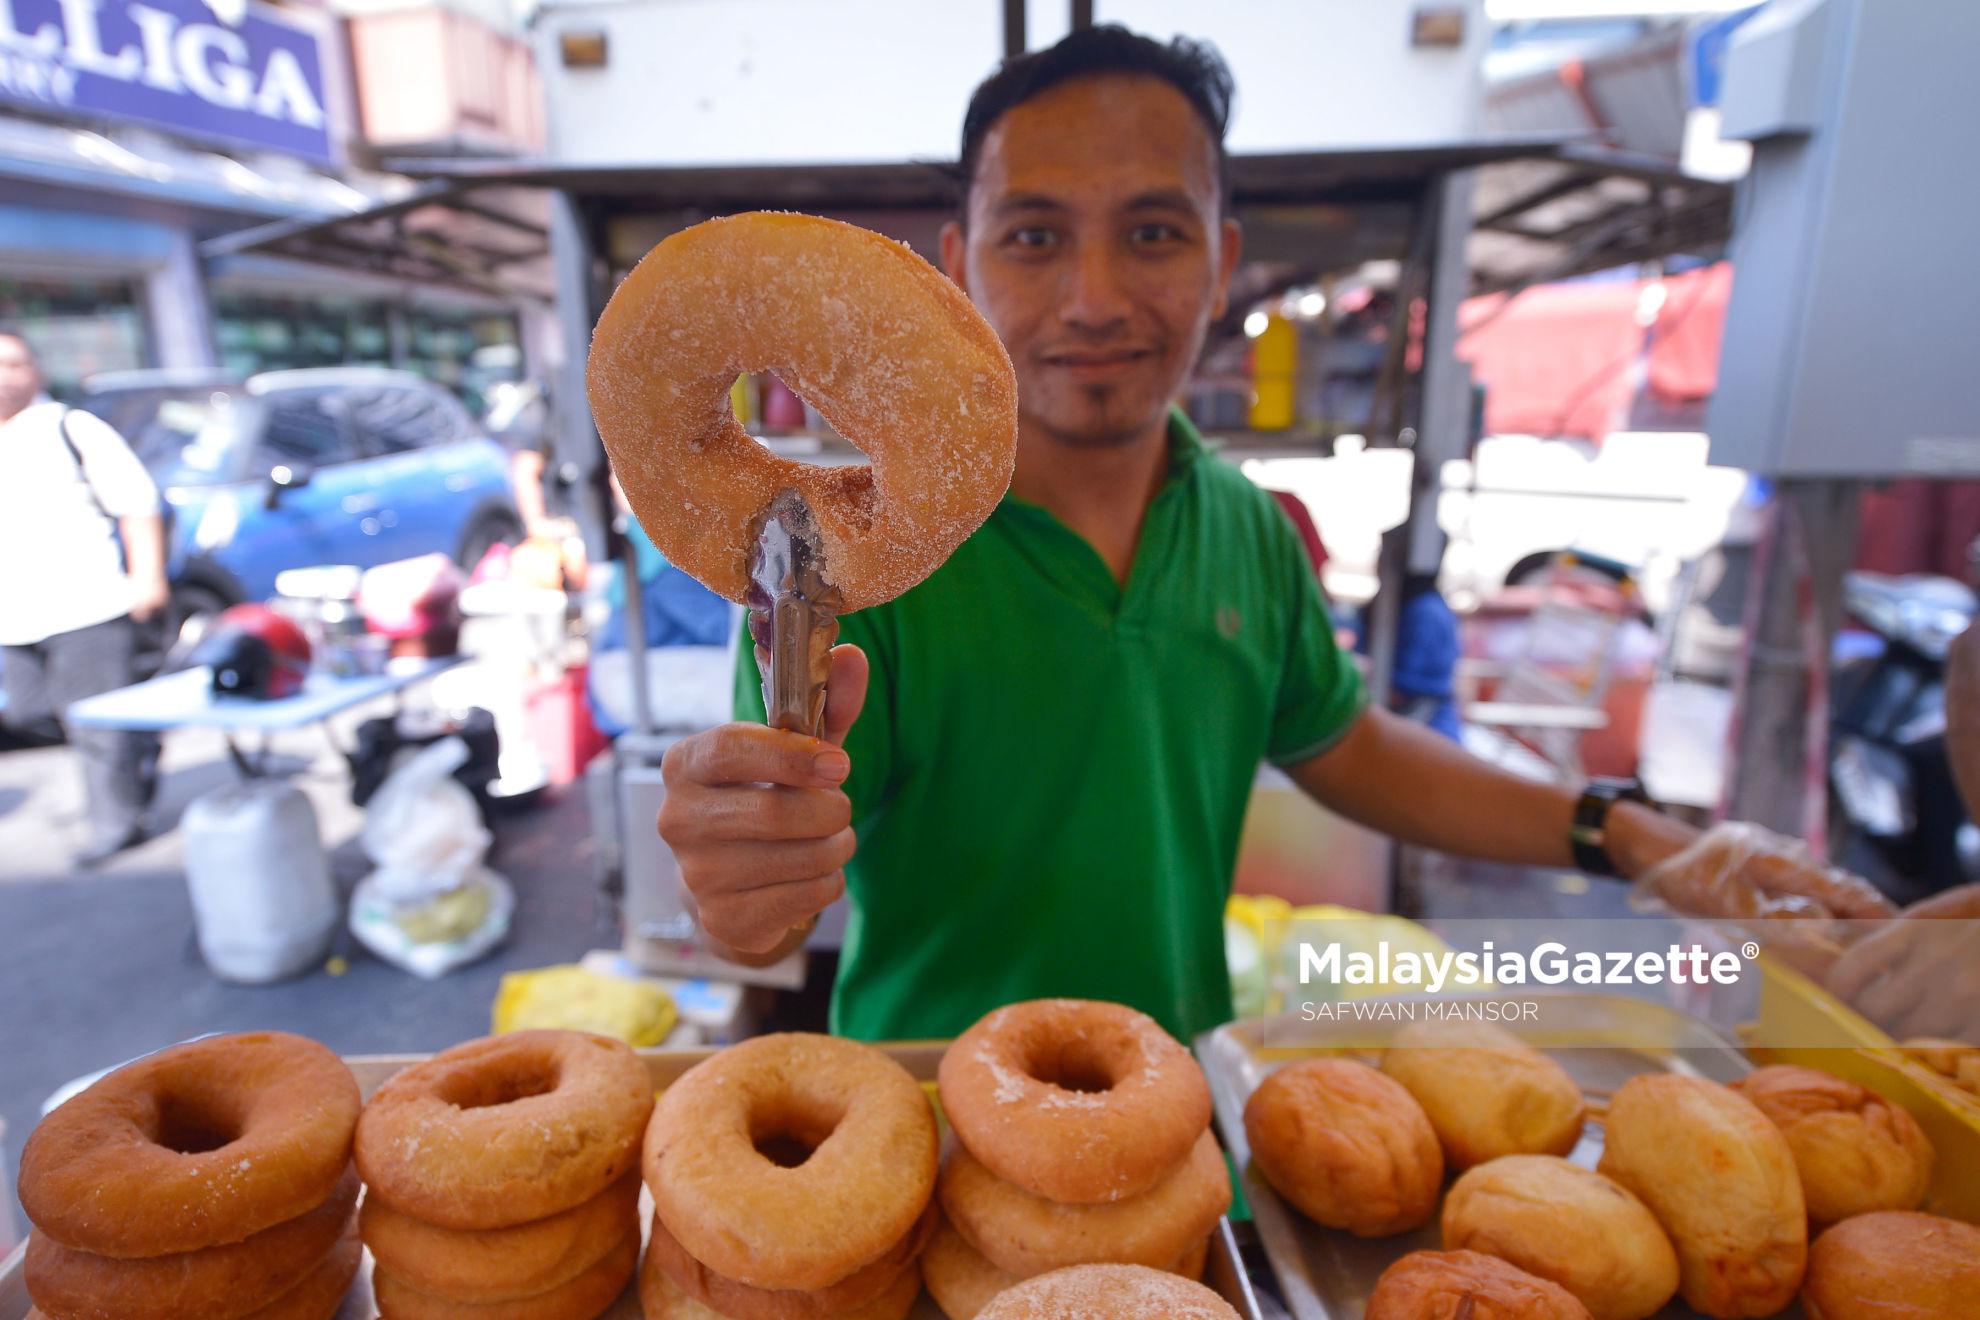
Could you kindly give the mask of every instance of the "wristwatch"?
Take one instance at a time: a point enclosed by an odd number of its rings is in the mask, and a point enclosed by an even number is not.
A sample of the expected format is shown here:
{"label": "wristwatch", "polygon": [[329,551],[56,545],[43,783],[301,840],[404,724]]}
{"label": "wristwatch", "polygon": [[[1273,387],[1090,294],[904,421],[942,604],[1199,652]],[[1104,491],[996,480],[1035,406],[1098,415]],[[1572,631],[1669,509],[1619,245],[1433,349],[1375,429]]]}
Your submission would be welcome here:
{"label": "wristwatch", "polygon": [[1568,834],[1568,838],[1576,866],[1584,872],[1617,878],[1621,875],[1606,847],[1606,818],[1611,807],[1620,800],[1637,802],[1656,810],[1657,806],[1638,778],[1610,779],[1596,778],[1586,785],[1577,801]]}

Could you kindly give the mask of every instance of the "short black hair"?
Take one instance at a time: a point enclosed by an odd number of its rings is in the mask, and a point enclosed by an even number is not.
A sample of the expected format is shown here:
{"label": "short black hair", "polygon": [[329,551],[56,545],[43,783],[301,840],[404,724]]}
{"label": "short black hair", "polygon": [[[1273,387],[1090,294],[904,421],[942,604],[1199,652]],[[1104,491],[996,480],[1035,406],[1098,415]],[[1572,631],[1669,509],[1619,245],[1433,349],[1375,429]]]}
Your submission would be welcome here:
{"label": "short black hair", "polygon": [[965,213],[984,139],[995,123],[1011,110],[1061,84],[1087,77],[1124,74],[1152,76],[1170,85],[1190,103],[1210,135],[1216,156],[1220,194],[1228,207],[1228,159],[1224,142],[1236,89],[1231,71],[1214,44],[1181,36],[1165,44],[1113,23],[1076,30],[1052,47],[1009,58],[974,91],[964,120],[958,172],[963,193],[958,204]]}

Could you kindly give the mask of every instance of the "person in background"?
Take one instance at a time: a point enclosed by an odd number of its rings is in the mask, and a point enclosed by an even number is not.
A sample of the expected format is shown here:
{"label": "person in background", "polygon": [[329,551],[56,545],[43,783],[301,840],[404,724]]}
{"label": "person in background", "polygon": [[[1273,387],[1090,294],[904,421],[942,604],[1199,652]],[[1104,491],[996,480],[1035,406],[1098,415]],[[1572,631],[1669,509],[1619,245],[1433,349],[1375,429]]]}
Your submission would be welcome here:
{"label": "person in background", "polygon": [[517,510],[529,537],[552,537],[556,533],[547,509],[544,478],[552,448],[551,405],[547,389],[536,381],[505,382],[491,389],[489,405],[483,419],[489,434],[509,450],[511,480]]}
{"label": "person in background", "polygon": [[83,766],[88,838],[76,861],[85,866],[99,863],[144,838],[141,817],[150,795],[157,741],[149,735],[71,727],[64,716],[69,703],[132,683],[137,624],[162,614],[169,600],[160,499],[154,482],[121,436],[103,420],[49,399],[33,348],[21,333],[0,329],[0,531],[0,630],[8,723],[22,727],[59,719]]}

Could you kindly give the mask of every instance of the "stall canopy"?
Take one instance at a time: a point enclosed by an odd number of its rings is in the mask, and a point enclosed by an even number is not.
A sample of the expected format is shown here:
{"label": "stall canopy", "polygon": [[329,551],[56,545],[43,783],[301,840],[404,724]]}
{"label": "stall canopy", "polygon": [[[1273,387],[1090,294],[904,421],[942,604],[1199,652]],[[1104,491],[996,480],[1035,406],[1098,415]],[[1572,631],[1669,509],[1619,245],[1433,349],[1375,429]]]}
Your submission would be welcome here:
{"label": "stall canopy", "polygon": [[[1232,162],[1233,201],[1247,229],[1248,287],[1234,292],[1261,297],[1318,269],[1348,264],[1363,253],[1391,255],[1414,222],[1415,204],[1431,182],[1454,170],[1477,167],[1469,292],[1483,294],[1614,267],[1677,251],[1715,252],[1729,236],[1730,191],[1725,185],[1686,177],[1663,164],[1557,138],[1523,138],[1435,147],[1235,157]],[[333,219],[283,221],[227,234],[204,244],[206,256],[260,252],[483,291],[548,299],[552,293],[546,190],[577,198],[594,229],[592,249],[621,270],[665,233],[705,216],[749,209],[795,209],[856,219],[934,256],[935,236],[956,203],[954,166],[935,162],[777,167],[579,166],[527,161],[474,159],[387,162],[423,182],[399,200]]]}

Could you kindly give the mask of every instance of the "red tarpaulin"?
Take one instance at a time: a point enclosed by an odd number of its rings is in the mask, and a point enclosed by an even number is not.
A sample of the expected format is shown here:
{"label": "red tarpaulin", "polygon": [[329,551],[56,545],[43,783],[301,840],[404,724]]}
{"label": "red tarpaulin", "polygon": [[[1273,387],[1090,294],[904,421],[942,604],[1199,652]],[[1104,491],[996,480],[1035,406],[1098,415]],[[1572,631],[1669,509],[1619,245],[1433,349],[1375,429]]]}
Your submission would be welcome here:
{"label": "red tarpaulin", "polygon": [[[1457,355],[1472,365],[1474,378],[1486,388],[1486,432],[1600,438],[1623,425],[1639,379],[1668,402],[1708,398],[1716,381],[1718,349],[1731,282],[1731,267],[1724,262],[1667,278],[1660,308],[1651,294],[1652,281],[1608,281],[1534,286],[1508,299],[1502,293],[1469,300],[1460,307]],[[1647,337],[1638,315],[1649,307],[1658,307]]]}

